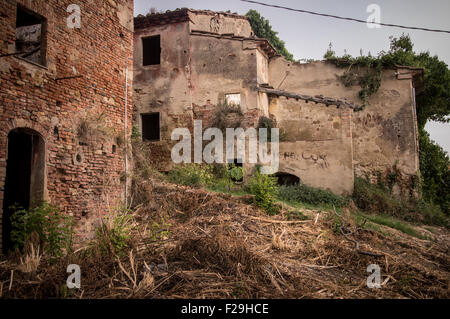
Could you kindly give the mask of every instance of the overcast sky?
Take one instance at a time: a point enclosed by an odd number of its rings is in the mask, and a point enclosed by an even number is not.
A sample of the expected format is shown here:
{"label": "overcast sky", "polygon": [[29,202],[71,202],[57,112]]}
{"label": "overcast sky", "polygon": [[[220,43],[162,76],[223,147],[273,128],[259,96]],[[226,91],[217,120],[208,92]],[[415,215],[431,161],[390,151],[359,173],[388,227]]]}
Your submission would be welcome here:
{"label": "overcast sky", "polygon": [[[364,24],[293,12],[285,10],[266,7],[234,0],[135,0],[135,15],[148,13],[151,7],[164,11],[186,7],[196,9],[204,9],[236,12],[243,15],[250,9],[255,9],[269,20],[274,30],[279,32],[279,37],[286,42],[287,49],[294,55],[295,59],[322,59],[331,42],[338,56],[344,54],[344,50],[355,56],[359,55],[362,48],[364,56],[370,51],[374,56],[380,51],[389,49],[389,35],[397,37],[404,33],[408,33],[411,37],[417,52],[426,51],[438,55],[440,59],[450,65],[450,34],[429,32],[386,27],[382,27],[378,29],[370,29]],[[448,16],[450,9],[450,0],[444,0],[331,0],[259,0],[259,1],[293,8],[367,20],[370,14],[366,8],[371,4],[377,4],[381,10],[381,22],[401,25],[450,30],[450,20]],[[428,123],[426,127],[432,138],[450,153],[450,124]]]}

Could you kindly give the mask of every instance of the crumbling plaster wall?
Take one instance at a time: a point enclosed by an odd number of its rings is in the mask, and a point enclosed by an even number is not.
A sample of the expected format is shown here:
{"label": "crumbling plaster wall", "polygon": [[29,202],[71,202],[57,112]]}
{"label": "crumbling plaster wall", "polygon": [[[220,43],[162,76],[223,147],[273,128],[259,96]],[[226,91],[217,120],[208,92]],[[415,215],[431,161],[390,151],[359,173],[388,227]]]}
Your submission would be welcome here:
{"label": "crumbling plaster wall", "polygon": [[323,105],[298,101],[284,97],[271,97],[270,112],[275,118],[285,138],[280,144],[280,172],[288,173],[299,177],[302,182],[311,186],[329,190],[338,194],[350,194],[353,190],[353,175],[351,125],[351,112],[347,109],[339,109],[331,106],[327,108]]}
{"label": "crumbling plaster wall", "polygon": [[[223,37],[219,34],[203,34],[194,31],[215,32],[213,20],[218,20],[221,27],[217,32],[228,32],[249,37],[251,30],[248,20],[241,18],[237,19],[208,13],[195,14],[190,12],[190,21],[148,27],[135,30],[134,95],[136,121],[142,129],[139,113],[161,112],[161,141],[150,142],[152,155],[150,161],[157,168],[165,171],[170,170],[173,164],[170,160],[170,150],[176,142],[171,141],[171,134],[174,128],[189,128],[192,133],[194,119],[202,120],[204,129],[211,126],[215,118],[218,105],[224,102],[226,94],[240,94],[240,106],[244,114],[242,123],[243,127],[255,126],[260,116],[264,114],[268,115],[268,96],[255,90],[258,81],[267,81],[268,71],[267,59],[254,41],[231,37]],[[142,37],[161,35],[161,65],[142,66]]]}
{"label": "crumbling plaster wall", "polygon": [[[129,66],[128,82],[130,89],[133,77],[131,68],[133,29],[133,0],[86,0],[78,1],[81,11],[81,29],[68,29],[67,18],[70,14],[65,11],[72,1],[50,0],[24,1],[0,0],[0,54],[4,55],[14,53],[15,43],[16,8],[18,3],[47,19],[46,46],[46,66],[40,66],[13,56],[0,57],[0,208],[2,210],[7,159],[8,135],[11,130],[22,127],[32,129],[41,135],[45,141],[46,173],[46,199],[57,206],[64,212],[75,217],[81,238],[92,235],[93,228],[101,216],[109,212],[123,198],[124,152],[123,148],[124,122],[128,122],[129,134],[131,130],[132,100],[131,89],[128,93],[128,118],[124,119],[125,107],[125,67]],[[99,143],[79,138],[80,123],[89,118],[101,119],[101,129],[108,132]],[[74,76],[80,77],[61,80],[56,79]],[[76,161],[78,154],[82,162]],[[116,152],[111,149],[115,144]]]}
{"label": "crumbling plaster wall", "polygon": [[[412,79],[398,80],[395,75],[395,70],[383,70],[381,86],[377,93],[371,96],[367,106],[362,112],[352,112],[352,126],[351,130],[353,162],[355,170],[358,175],[375,175],[377,171],[382,173],[396,165],[402,173],[413,175],[418,172],[418,164],[417,133],[415,129],[415,109],[413,104],[412,87]],[[269,65],[270,83],[275,88],[292,92],[310,95],[323,95],[335,98],[345,99],[362,104],[357,94],[361,89],[358,85],[346,88],[337,77],[345,72],[346,68],[339,68],[328,62],[317,62],[306,64],[292,63],[282,58],[276,58],[271,60]],[[334,128],[340,125],[337,121],[330,121],[331,127],[316,127],[323,125],[323,109],[332,115],[334,106],[327,107],[319,104],[311,106],[314,110],[309,116],[304,113],[304,103],[299,102],[299,115],[304,118],[294,135],[302,140],[307,140],[315,136],[320,136],[324,137],[331,133]],[[340,152],[341,144],[335,143],[335,151]],[[284,125],[294,127],[296,125],[288,121]],[[307,123],[308,119],[312,123]]]}
{"label": "crumbling plaster wall", "polygon": [[210,32],[220,34],[233,34],[236,36],[249,37],[253,32],[250,25],[248,21],[245,17],[237,15],[224,13],[220,12],[204,11],[198,11],[196,12],[189,12],[191,30],[198,30]]}
{"label": "crumbling plaster wall", "polygon": [[[191,88],[189,84],[190,68],[190,55],[189,26],[188,22],[174,23],[140,29],[136,29],[134,36],[134,90],[133,94],[134,106],[134,120],[142,130],[142,126],[140,114],[156,112],[160,112],[160,126],[161,142],[151,142],[152,155],[150,160],[158,169],[167,170],[171,168],[170,151],[172,146],[171,135],[174,128],[185,127],[191,128],[193,124]],[[161,60],[159,65],[143,66],[143,57],[142,38],[160,35],[161,53]]]}

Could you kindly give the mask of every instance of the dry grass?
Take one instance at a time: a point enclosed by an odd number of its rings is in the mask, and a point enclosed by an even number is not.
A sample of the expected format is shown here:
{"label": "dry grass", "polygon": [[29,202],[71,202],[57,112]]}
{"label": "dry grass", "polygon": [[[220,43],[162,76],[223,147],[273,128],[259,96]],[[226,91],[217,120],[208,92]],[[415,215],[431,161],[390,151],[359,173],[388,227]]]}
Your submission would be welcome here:
{"label": "dry grass", "polygon": [[[391,237],[386,237],[373,230],[358,228],[348,220],[353,239],[359,242],[362,250],[385,254],[383,258],[360,255],[354,249],[354,245],[338,232],[333,232],[334,212],[303,211],[311,220],[289,221],[286,214],[271,217],[241,199],[170,184],[156,180],[146,180],[139,183],[139,203],[132,214],[138,226],[133,231],[134,246],[122,257],[92,253],[90,249],[81,250],[53,264],[43,258],[35,278],[31,279],[20,273],[15,273],[11,281],[11,270],[18,266],[14,261],[6,261],[0,264],[0,281],[3,297],[10,298],[198,298],[448,298],[449,260],[448,254],[449,240],[448,232],[442,229],[435,228],[435,234],[429,233],[433,240],[421,240],[390,229]],[[64,288],[67,275],[65,271],[69,263],[80,264],[83,273],[81,290],[69,291]],[[366,285],[368,264],[377,264],[382,268],[382,289],[369,289]],[[167,236],[155,238],[149,235],[149,229],[162,218],[170,225]]]}

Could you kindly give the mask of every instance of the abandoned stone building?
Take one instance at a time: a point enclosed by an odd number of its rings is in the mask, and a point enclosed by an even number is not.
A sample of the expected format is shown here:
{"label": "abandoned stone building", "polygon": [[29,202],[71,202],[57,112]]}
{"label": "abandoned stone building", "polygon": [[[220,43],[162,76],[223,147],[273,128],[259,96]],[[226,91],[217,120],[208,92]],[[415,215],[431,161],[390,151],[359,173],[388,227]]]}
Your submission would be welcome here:
{"label": "abandoned stone building", "polygon": [[402,67],[383,70],[381,86],[376,94],[371,96],[366,107],[360,110],[362,102],[358,95],[361,88],[357,85],[346,87],[339,78],[346,70],[326,61],[320,61],[304,64],[290,62],[278,54],[267,40],[255,37],[247,17],[227,12],[220,12],[180,9],[174,11],[135,17],[134,50],[134,119],[141,131],[143,139],[151,145],[152,154],[149,160],[162,171],[169,171],[173,164],[170,158],[171,149],[175,142],[171,140],[172,129],[183,127],[192,129],[194,120],[201,119],[205,128],[215,124],[215,117],[221,104],[231,105],[230,101],[241,107],[241,127],[257,127],[260,117],[272,118],[283,133],[280,145],[280,159],[279,176],[288,176],[311,186],[327,189],[339,194],[352,193],[355,174],[372,177],[396,167],[406,177],[418,174],[418,139],[415,103],[416,90],[420,90],[421,69]]}
{"label": "abandoned stone building", "polygon": [[69,7],[73,2],[69,0],[0,0],[0,184],[0,219],[2,235],[0,244],[5,252],[10,247],[11,213],[10,205],[17,204],[25,208],[46,200],[57,206],[64,212],[75,217],[80,235],[89,234],[94,223],[125,196],[124,175],[126,168],[125,146],[126,136],[131,132],[132,94],[131,90],[133,45],[133,0],[76,0],[79,9],[80,27],[74,27],[68,22],[72,13],[77,12]]}

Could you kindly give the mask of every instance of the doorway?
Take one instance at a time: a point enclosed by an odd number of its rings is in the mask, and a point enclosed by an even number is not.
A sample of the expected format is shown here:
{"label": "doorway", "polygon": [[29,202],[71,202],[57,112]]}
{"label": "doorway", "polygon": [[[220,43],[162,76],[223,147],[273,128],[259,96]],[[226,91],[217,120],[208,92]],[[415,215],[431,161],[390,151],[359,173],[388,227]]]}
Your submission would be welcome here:
{"label": "doorway", "polygon": [[4,192],[2,223],[2,247],[3,253],[7,253],[12,248],[11,233],[12,229],[11,220],[11,216],[14,212],[13,206],[28,209],[34,205],[40,205],[44,198],[45,180],[45,144],[43,138],[36,132],[30,129],[20,128],[11,131],[8,136],[8,147],[6,176]]}

